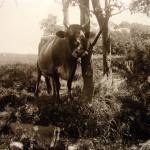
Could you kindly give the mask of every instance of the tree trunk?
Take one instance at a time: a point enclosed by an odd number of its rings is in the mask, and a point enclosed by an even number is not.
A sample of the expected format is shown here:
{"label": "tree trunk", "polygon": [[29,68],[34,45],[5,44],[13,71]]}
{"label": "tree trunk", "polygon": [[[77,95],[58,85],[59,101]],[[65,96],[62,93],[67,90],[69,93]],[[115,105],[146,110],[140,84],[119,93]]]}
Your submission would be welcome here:
{"label": "tree trunk", "polygon": [[62,0],[63,8],[63,14],[64,18],[63,23],[67,25],[69,25],[69,0]]}
{"label": "tree trunk", "polygon": [[[93,72],[91,56],[92,54],[90,51],[89,54],[83,58],[81,60],[81,64],[83,80],[84,84],[83,91],[83,99],[87,102],[93,101],[92,100],[94,87],[93,78]],[[80,21],[81,25],[86,23],[88,20],[88,24],[85,28],[86,36],[89,40],[90,28],[90,15],[88,9],[89,11],[89,0],[79,0],[80,6]]]}
{"label": "tree trunk", "polygon": [[99,0],[91,0],[92,2],[94,13],[98,22],[100,28],[102,28],[104,23],[105,23],[102,34],[103,51],[103,75],[107,74],[108,76],[108,72],[109,68],[108,70],[107,60],[107,56],[109,52],[109,47],[108,32],[108,21],[110,16],[109,12],[110,13],[108,9],[107,8],[107,0],[105,0],[105,17],[104,15],[101,7],[100,2]]}
{"label": "tree trunk", "polygon": [[108,21],[107,21],[104,27],[102,35],[103,47],[103,75],[107,75],[107,77],[109,73],[108,72],[109,68],[108,67],[107,61],[107,57],[109,53],[109,48],[110,48],[109,44],[108,33]]}

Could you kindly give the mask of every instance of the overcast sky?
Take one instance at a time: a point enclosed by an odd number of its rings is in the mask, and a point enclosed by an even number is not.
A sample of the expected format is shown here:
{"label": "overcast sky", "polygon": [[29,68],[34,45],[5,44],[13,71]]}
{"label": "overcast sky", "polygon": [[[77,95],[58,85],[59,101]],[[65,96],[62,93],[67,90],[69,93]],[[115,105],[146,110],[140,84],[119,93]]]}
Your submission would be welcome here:
{"label": "overcast sky", "polygon": [[[36,53],[37,55],[38,49],[38,45],[41,37],[43,33],[40,29],[40,21],[45,18],[47,18],[48,14],[53,14],[57,16],[58,16],[60,23],[62,22],[62,8],[61,4],[54,2],[54,0],[16,0],[17,2],[17,6],[15,0],[4,0],[4,2],[1,8],[0,9],[0,20],[1,18],[0,27],[0,53],[4,52],[5,53]],[[131,16],[129,12],[125,12],[120,15],[117,15],[111,18],[111,21],[118,24],[122,21],[127,21],[131,23],[136,22],[144,24],[149,24],[150,26],[150,18],[148,18],[144,15],[140,14],[132,15]],[[79,11],[75,6],[70,12],[70,23],[79,23]],[[0,6],[1,4],[3,0],[0,0]]]}

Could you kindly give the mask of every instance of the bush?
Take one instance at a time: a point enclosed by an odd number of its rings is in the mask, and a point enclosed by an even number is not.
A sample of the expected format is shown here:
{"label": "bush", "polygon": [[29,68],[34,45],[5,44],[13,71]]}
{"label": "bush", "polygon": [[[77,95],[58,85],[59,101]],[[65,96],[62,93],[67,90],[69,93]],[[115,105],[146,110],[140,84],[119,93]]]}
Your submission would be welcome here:
{"label": "bush", "polygon": [[0,70],[3,70],[0,73],[0,83],[3,88],[11,88],[19,90],[27,89],[28,88],[35,87],[35,79],[36,67],[33,65],[20,64],[17,64],[13,65],[8,65],[0,66],[1,67]]}
{"label": "bush", "polygon": [[[140,59],[141,63],[137,64],[139,73],[130,74],[124,69],[125,67],[124,63],[125,57],[112,58],[113,68],[115,70],[114,66],[119,69],[113,74],[123,77],[121,75],[127,78],[127,84],[121,88],[122,87],[118,87],[119,91],[118,93],[113,92],[109,86],[105,86],[103,82],[101,85],[102,73],[102,58],[98,58],[93,60],[94,73],[94,79],[96,84],[95,89],[93,100],[90,105],[84,102],[81,97],[81,86],[76,86],[73,90],[73,97],[70,103],[69,101],[68,103],[66,94],[63,93],[61,96],[61,102],[57,103],[55,99],[46,95],[47,94],[42,94],[37,100],[33,95],[27,91],[31,86],[35,87],[34,83],[36,78],[36,67],[33,65],[21,65],[21,64],[1,66],[0,78],[2,87],[0,89],[0,101],[1,111],[12,110],[12,118],[8,121],[17,121],[21,123],[28,123],[40,125],[47,125],[52,124],[59,127],[64,128],[69,137],[79,138],[77,137],[87,138],[96,137],[103,143],[108,143],[120,141],[123,142],[128,142],[138,138],[145,138],[149,136],[149,128],[148,128],[150,120],[150,105],[149,101],[150,91],[149,93],[150,85],[148,79],[149,72],[150,71],[146,72],[148,68],[149,62],[147,62],[149,56],[142,55],[137,54],[134,60],[137,61]],[[76,79],[80,84],[82,78],[79,75]],[[44,89],[45,85],[41,84],[42,89]],[[143,76],[141,77],[140,71],[142,72]],[[146,67],[146,70],[143,66],[143,63]]]}
{"label": "bush", "polygon": [[149,47],[144,41],[139,43],[137,42],[134,43],[135,50],[126,56],[126,60],[128,60],[133,61],[134,65],[132,69],[132,72],[129,72],[125,65],[124,66],[125,63],[120,64],[121,61],[117,64],[114,65],[118,68],[122,68],[122,76],[126,78],[126,91],[129,91],[128,92],[127,96],[126,93],[119,98],[122,102],[122,110],[120,114],[118,120],[120,117],[120,122],[124,123],[126,128],[128,125],[128,131],[123,137],[127,139],[136,139],[149,138],[150,136],[150,128],[149,130],[150,122],[150,103],[149,99],[150,93],[149,91],[150,87],[149,77],[150,73],[150,64],[149,57],[150,51]]}

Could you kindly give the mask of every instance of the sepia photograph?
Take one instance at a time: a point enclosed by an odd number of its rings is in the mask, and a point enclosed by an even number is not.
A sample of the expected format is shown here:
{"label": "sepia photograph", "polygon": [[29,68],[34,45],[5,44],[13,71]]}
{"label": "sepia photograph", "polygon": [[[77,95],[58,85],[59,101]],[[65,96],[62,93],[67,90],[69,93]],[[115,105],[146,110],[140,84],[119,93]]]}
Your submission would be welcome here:
{"label": "sepia photograph", "polygon": [[150,150],[150,0],[0,0],[0,106],[0,150]]}

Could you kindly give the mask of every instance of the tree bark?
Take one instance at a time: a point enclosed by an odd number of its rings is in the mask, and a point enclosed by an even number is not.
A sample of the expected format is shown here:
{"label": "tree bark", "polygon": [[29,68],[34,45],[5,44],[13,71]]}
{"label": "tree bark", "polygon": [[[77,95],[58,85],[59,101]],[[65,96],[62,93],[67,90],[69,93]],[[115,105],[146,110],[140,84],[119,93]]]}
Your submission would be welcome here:
{"label": "tree bark", "polygon": [[69,0],[62,0],[63,8],[63,14],[64,18],[63,23],[67,25],[69,25]]}
{"label": "tree bark", "polygon": [[108,77],[108,70],[109,70],[107,62],[107,56],[109,53],[109,47],[111,46],[109,46],[108,31],[108,21],[106,21],[106,23],[104,27],[102,35],[103,47],[103,75],[105,75],[105,73]]}
{"label": "tree bark", "polygon": [[[93,101],[92,100],[94,87],[93,76],[93,70],[91,57],[92,53],[93,52],[89,52],[88,55],[81,59],[81,66],[83,79],[84,85],[82,94],[83,96],[84,101],[89,102]],[[88,20],[88,24],[85,28],[86,37],[89,39],[90,31],[90,22],[89,5],[89,0],[79,0],[80,6],[80,21],[81,25],[85,24]]]}
{"label": "tree bark", "polygon": [[105,14],[103,14],[103,13],[100,2],[99,0],[90,0],[92,1],[92,5],[93,7],[94,13],[98,22],[100,28],[102,28],[104,23],[105,23],[102,34],[102,38],[103,50],[103,75],[107,74],[108,76],[108,72],[109,68],[108,70],[107,60],[107,56],[109,53],[109,49],[110,45],[109,47],[108,31],[108,23],[110,15],[109,9],[107,8],[107,4],[108,4],[107,0],[105,0]]}

